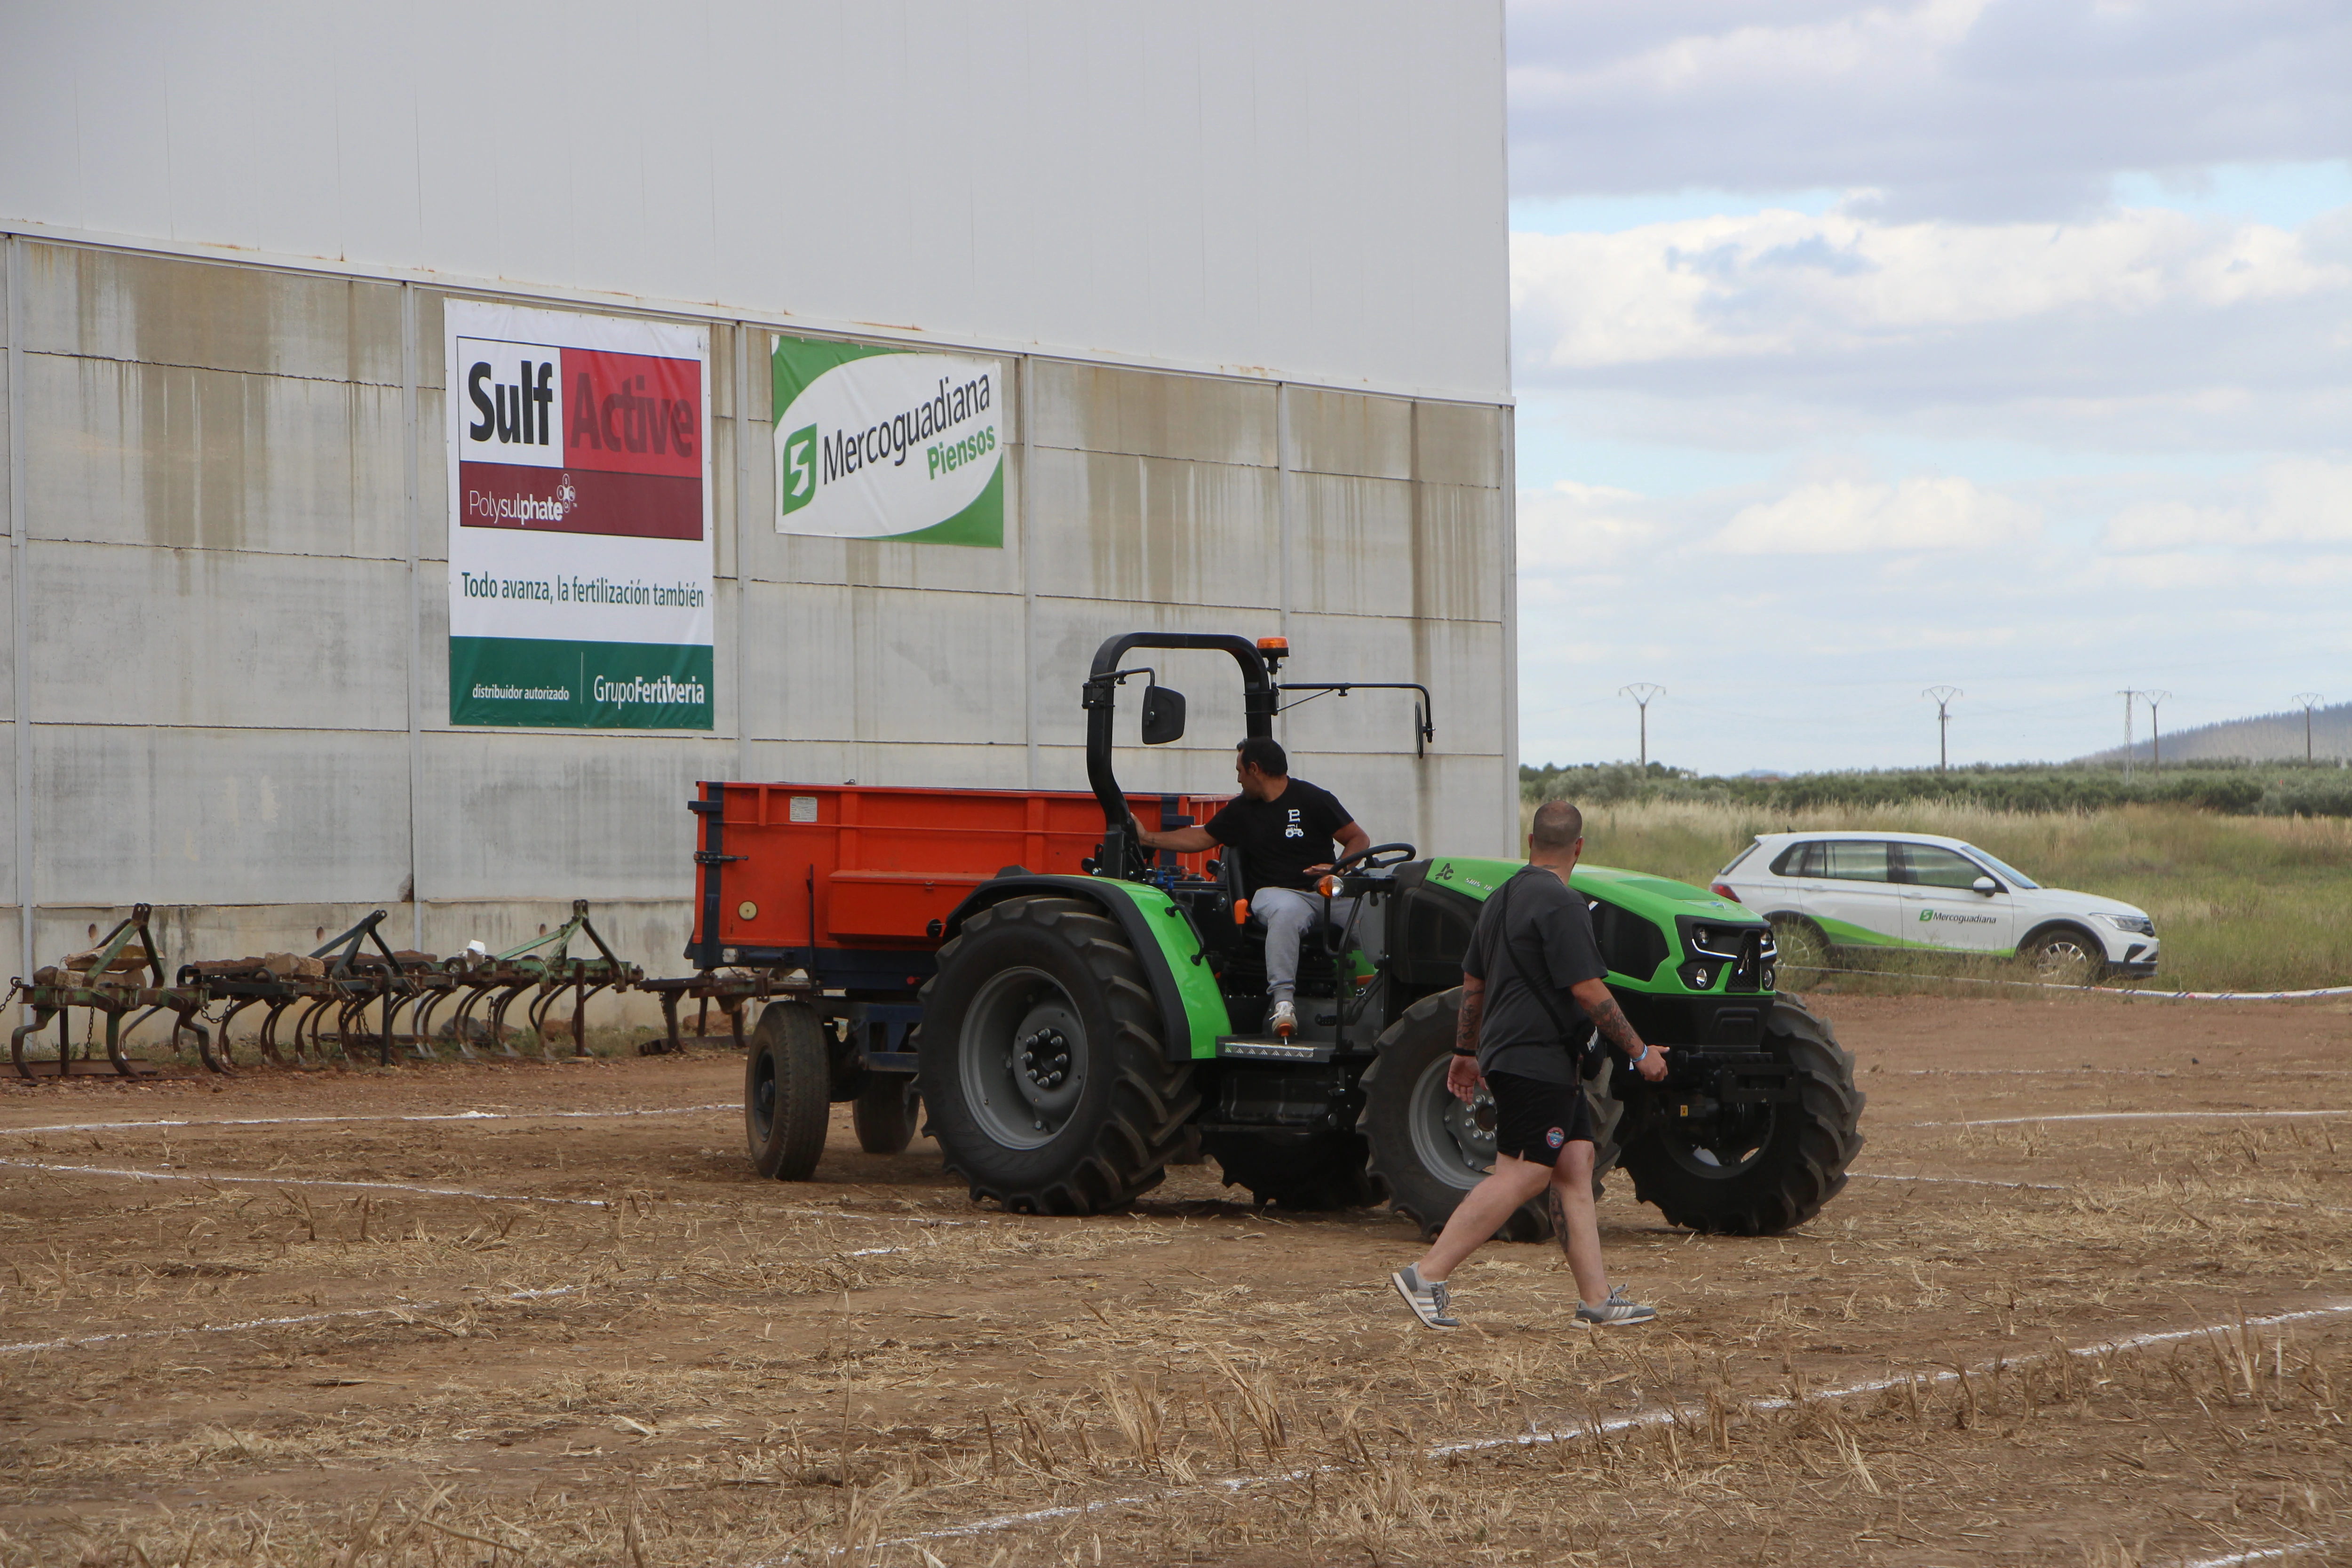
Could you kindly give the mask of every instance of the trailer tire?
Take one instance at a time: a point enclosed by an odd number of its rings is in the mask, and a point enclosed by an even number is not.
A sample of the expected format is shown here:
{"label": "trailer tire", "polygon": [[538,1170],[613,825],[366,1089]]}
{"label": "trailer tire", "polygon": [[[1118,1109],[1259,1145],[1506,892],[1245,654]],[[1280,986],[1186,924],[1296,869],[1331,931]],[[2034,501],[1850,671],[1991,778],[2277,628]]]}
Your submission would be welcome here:
{"label": "trailer tire", "polygon": [[1244,1187],[1258,1205],[1276,1205],[1294,1211],[1330,1211],[1368,1206],[1380,1201],[1381,1194],[1370,1178],[1364,1139],[1352,1132],[1317,1131],[1214,1132],[1202,1136],[1202,1152],[1218,1162],[1225,1185]]}
{"label": "trailer tire", "polygon": [[918,1087],[947,1164],[968,1181],[972,1196],[1020,1213],[1088,1215],[1122,1206],[1160,1182],[1199,1104],[1190,1062],[1169,1062],[1149,977],[1120,927],[1092,902],[1069,897],[1024,895],[973,913],[938,953],[938,973],[924,987]]}
{"label": "trailer tire", "polygon": [[830,1073],[825,1035],[813,1009],[800,1002],[777,1002],[764,1008],[752,1033],[746,1066],[745,1116],[747,1140],[753,1166],[761,1176],[782,1181],[805,1181],[813,1173],[824,1149],[830,1102]]}
{"label": "trailer tire", "polygon": [[1832,1026],[1792,997],[1777,996],[1767,1017],[1761,1048],[1792,1067],[1800,1101],[1764,1107],[1769,1115],[1736,1144],[1718,1142],[1712,1147],[1683,1131],[1678,1122],[1660,1121],[1635,1137],[1623,1151],[1622,1163],[1633,1178],[1637,1200],[1654,1205],[1670,1223],[1701,1233],[1756,1236],[1782,1233],[1812,1218],[1846,1184],[1848,1168],[1864,1142],[1858,1125],[1866,1097],[1854,1084],[1852,1055],[1838,1046]]}
{"label": "trailer tire", "polygon": [[917,1092],[912,1079],[899,1073],[868,1073],[866,1084],[853,1102],[853,1121],[861,1150],[868,1153],[897,1154],[904,1152],[911,1142],[918,1121]]}
{"label": "trailer tire", "polygon": [[[1463,1110],[1444,1086],[1460,1010],[1459,987],[1421,998],[1381,1036],[1378,1058],[1360,1080],[1365,1101],[1357,1124],[1368,1148],[1368,1174],[1395,1211],[1412,1220],[1427,1238],[1438,1234],[1462,1199],[1492,1166],[1492,1120],[1480,1129],[1476,1110]],[[1585,1090],[1595,1131],[1594,1193],[1601,1195],[1602,1176],[1618,1159],[1614,1136],[1623,1107],[1590,1085]],[[1553,1228],[1542,1200],[1523,1204],[1496,1233],[1497,1240],[1540,1241],[1551,1237]]]}

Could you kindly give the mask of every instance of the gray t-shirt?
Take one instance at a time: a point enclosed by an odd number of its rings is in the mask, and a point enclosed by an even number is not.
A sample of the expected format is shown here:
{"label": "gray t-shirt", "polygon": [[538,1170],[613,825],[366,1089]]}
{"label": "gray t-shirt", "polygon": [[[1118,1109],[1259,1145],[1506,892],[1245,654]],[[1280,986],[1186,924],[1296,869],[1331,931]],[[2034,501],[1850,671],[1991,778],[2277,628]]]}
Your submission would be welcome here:
{"label": "gray t-shirt", "polygon": [[[1481,1072],[1499,1071],[1554,1084],[1580,1081],[1577,1054],[1591,1021],[1569,992],[1577,983],[1606,977],[1586,900],[1549,869],[1530,867],[1519,872],[1486,900],[1463,960],[1464,973],[1486,984],[1478,1046]],[[1528,986],[1548,979],[1554,989],[1558,1012],[1571,1030],[1571,1040],[1563,1040],[1552,1013]],[[1507,958],[1496,949],[1506,939],[1511,944]],[[1544,974],[1525,973],[1539,963]]]}

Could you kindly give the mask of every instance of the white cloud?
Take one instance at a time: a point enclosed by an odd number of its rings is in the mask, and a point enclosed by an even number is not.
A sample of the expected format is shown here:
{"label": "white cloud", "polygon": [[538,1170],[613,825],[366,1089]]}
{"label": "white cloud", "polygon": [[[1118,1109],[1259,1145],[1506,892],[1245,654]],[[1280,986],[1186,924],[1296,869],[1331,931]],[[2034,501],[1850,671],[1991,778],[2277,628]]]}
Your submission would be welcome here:
{"label": "white cloud", "polygon": [[1614,234],[1514,235],[1513,292],[1517,364],[1536,376],[1699,360],[1867,355],[1882,361],[1893,351],[1944,350],[1975,331],[2052,321],[2107,336],[2126,336],[2154,312],[2209,315],[2267,302],[2325,300],[2339,322],[2352,296],[2352,264],[2326,254],[2302,233],[2250,223],[2212,223],[2162,210],[2139,210],[2073,225],[1885,224],[1840,213],[1819,217],[1787,211],[1658,224]]}
{"label": "white cloud", "polygon": [[1563,481],[1544,489],[1521,489],[1517,499],[1518,566],[1523,575],[1558,570],[1573,571],[1613,564],[1657,543],[1662,534],[1657,523],[1641,514],[1643,499],[1629,490]]}
{"label": "white cloud", "polygon": [[1895,486],[1839,480],[1806,484],[1778,500],[1742,508],[1716,539],[1720,547],[1742,554],[1830,554],[1864,552],[1963,551],[2017,544],[2032,539],[2040,530],[2038,510],[2003,495],[1980,489],[1964,478],[1910,478]]}
{"label": "white cloud", "polygon": [[2352,14],[2336,0],[2267,0],[2257,5],[2170,0],[2121,5],[2103,0],[1759,0],[1733,6],[1702,0],[1510,0],[1510,85],[1514,194],[1532,197],[1706,188],[1753,191],[1868,186],[1884,190],[1889,213],[1979,219],[2084,217],[2106,203],[2116,171],[2178,174],[2215,163],[2269,163],[2341,158],[2352,141],[2352,96],[2343,92],[2343,61],[2352,58]]}
{"label": "white cloud", "polygon": [[2100,538],[2105,549],[2131,553],[2222,552],[2264,547],[2339,550],[2352,546],[2352,464],[2313,458],[2273,461],[2263,469],[2254,494],[2232,504],[2169,500],[2126,508],[2110,518]]}

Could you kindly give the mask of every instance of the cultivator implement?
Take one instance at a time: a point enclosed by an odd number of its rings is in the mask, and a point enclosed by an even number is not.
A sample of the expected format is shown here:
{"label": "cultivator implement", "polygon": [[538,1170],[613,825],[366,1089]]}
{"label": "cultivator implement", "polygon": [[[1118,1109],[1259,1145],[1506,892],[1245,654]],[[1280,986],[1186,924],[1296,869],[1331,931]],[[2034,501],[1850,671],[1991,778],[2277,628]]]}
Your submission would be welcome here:
{"label": "cultivator implement", "polygon": [[[719,1004],[740,1044],[745,1005],[770,994],[768,979],[714,974],[647,982],[641,968],[616,956],[593,924],[585,900],[575,900],[571,920],[555,931],[496,954],[476,949],[447,958],[391,947],[379,930],[389,911],[379,910],[306,954],[288,952],[184,963],[170,987],[149,927],[151,907],[140,905],[94,948],[14,982],[10,999],[21,998],[34,1016],[12,1032],[11,1061],[24,1079],[75,1072],[71,1010],[88,1011],[84,1057],[102,1029],[108,1063],[123,1077],[149,1069],[126,1052],[124,1042],[143,1022],[165,1013],[172,1015],[172,1050],[189,1036],[205,1068],[225,1075],[239,1070],[230,1044],[235,1026],[244,1019],[259,1061],[287,1068],[436,1059],[436,1027],[462,1058],[481,1059],[474,1047],[516,1060],[514,1008],[544,1059],[556,1059],[558,1037],[569,1037],[571,1058],[586,1057],[586,1005],[597,994],[643,989],[659,995],[669,1028],[667,1048],[680,1048],[677,1006],[681,996]],[[58,1028],[57,1061],[27,1057],[27,1042],[55,1020]],[[554,1012],[568,998],[570,1016]]]}
{"label": "cultivator implement", "polygon": [[73,1073],[71,1009],[83,1008],[92,1015],[83,1046],[86,1054],[102,1016],[107,1059],[119,1076],[136,1076],[140,1069],[123,1049],[123,1015],[135,1008],[147,1007],[142,1018],[164,1010],[173,1014],[173,1047],[182,1030],[193,1031],[207,1061],[211,1053],[209,1033],[196,1016],[207,999],[202,992],[163,985],[163,969],[149,929],[152,907],[141,903],[92,950],[37,971],[30,984],[20,978],[12,982],[11,999],[20,994],[34,1012],[33,1019],[11,1032],[11,1060],[20,1077],[37,1078],[38,1064],[26,1057],[26,1042],[55,1018],[59,1027],[56,1075],[62,1078]]}

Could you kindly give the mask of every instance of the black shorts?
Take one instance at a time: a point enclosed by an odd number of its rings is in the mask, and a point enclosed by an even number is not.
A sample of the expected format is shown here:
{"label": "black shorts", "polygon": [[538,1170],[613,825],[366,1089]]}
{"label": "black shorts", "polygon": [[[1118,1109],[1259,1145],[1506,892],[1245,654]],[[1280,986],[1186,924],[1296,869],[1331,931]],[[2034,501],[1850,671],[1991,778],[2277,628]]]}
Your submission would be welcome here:
{"label": "black shorts", "polygon": [[1497,1152],[1544,1165],[1555,1164],[1568,1142],[1595,1142],[1586,1097],[1580,1085],[1555,1083],[1497,1071],[1485,1076],[1496,1105]]}

